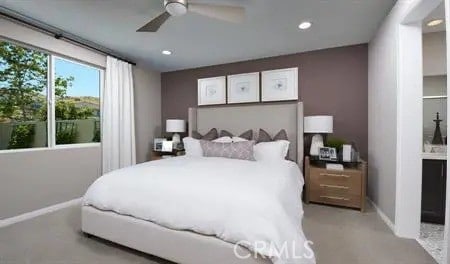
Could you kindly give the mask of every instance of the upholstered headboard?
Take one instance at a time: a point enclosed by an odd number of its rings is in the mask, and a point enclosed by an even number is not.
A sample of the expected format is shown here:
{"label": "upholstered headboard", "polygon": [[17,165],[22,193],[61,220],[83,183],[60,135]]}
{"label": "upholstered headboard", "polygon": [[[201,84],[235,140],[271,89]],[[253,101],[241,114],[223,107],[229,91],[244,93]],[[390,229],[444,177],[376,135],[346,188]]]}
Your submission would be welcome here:
{"label": "upholstered headboard", "polygon": [[297,162],[302,169],[303,163],[303,102],[295,103],[264,104],[252,105],[228,106],[189,108],[189,135],[192,136],[192,131],[197,131],[203,134],[207,132],[212,128],[216,128],[219,130],[227,130],[233,134],[237,135],[249,129],[253,129],[255,138],[260,128],[266,130],[272,137],[281,129],[285,129],[287,133],[290,144],[289,158]]}

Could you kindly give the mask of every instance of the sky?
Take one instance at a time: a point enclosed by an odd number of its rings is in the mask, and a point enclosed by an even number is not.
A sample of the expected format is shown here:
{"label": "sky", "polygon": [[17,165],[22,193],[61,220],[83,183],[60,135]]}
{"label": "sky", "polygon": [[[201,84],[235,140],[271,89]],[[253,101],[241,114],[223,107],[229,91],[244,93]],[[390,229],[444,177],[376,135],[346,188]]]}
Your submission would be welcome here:
{"label": "sky", "polygon": [[100,70],[92,67],[73,62],[59,58],[55,58],[55,74],[58,76],[67,77],[74,76],[73,86],[67,89],[67,96],[90,96],[99,97],[100,93]]}

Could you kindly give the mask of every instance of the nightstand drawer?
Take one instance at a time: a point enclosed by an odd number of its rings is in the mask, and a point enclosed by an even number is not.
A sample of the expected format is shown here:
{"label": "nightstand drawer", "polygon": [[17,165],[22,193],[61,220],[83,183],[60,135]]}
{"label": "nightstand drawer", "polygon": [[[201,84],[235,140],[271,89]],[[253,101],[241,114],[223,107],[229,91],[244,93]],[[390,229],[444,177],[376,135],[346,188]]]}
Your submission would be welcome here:
{"label": "nightstand drawer", "polygon": [[310,201],[313,202],[328,204],[342,206],[358,208],[360,208],[361,204],[361,195],[347,194],[340,194],[326,190],[316,190],[311,193],[311,196]]}
{"label": "nightstand drawer", "polygon": [[325,185],[334,186],[347,187],[352,190],[356,189],[357,190],[361,190],[362,177],[361,172],[348,170],[344,171],[336,171],[328,170],[320,168],[311,168],[310,175],[311,187],[319,188],[320,184]]}
{"label": "nightstand drawer", "polygon": [[324,192],[331,195],[359,195],[361,194],[361,190],[360,186],[348,184],[333,184],[325,183],[314,181],[315,182],[311,182],[311,186],[310,187],[312,192],[317,192],[319,191]]}

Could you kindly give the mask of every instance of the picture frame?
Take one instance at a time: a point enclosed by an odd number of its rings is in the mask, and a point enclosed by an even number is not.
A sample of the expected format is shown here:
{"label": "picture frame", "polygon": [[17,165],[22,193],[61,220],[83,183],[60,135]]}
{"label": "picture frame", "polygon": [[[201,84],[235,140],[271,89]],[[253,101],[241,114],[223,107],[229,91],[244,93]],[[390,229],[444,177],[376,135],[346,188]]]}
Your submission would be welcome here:
{"label": "picture frame", "polygon": [[263,102],[276,101],[281,101],[298,100],[298,68],[297,67],[293,68],[281,69],[267,71],[263,71],[261,76],[262,81],[261,98]]}
{"label": "picture frame", "polygon": [[172,152],[173,150],[173,141],[163,141],[162,144],[162,150],[160,151],[165,152]]}
{"label": "picture frame", "polygon": [[163,142],[168,140],[165,138],[155,138],[154,141],[154,145],[153,150],[156,151],[161,151],[163,146]]}
{"label": "picture frame", "polygon": [[232,75],[227,76],[227,100],[228,104],[247,103],[260,102],[260,76],[259,72],[254,72],[252,73],[248,73]]}
{"label": "picture frame", "polygon": [[325,147],[321,147],[319,150],[319,160],[324,161],[338,162],[337,152],[336,148]]}
{"label": "picture frame", "polygon": [[198,79],[198,105],[200,106],[207,105],[211,105],[226,104],[226,76],[217,77]]}

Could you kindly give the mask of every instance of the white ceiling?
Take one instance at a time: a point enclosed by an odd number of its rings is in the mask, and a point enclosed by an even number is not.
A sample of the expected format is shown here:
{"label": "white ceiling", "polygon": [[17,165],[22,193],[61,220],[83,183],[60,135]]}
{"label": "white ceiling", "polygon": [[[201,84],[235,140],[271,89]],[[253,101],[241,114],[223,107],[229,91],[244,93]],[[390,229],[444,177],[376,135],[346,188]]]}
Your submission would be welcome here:
{"label": "white ceiling", "polygon": [[446,27],[445,22],[439,25],[434,27],[431,27],[427,26],[427,23],[433,20],[439,19],[443,19],[445,21],[445,6],[443,1],[435,10],[424,19],[422,28],[424,33],[438,32],[445,31]]}
{"label": "white ceiling", "polygon": [[[162,12],[162,0],[38,0],[32,1],[0,0],[1,5],[116,51],[134,61],[145,64],[159,71],[170,71],[245,60],[369,42],[381,22],[392,7],[396,0],[208,0],[195,0],[201,2],[243,5],[246,9],[247,19],[241,24],[227,23],[191,13],[181,17],[172,18],[156,33],[135,33],[137,29]],[[302,33],[297,26],[303,20],[310,20],[314,27]],[[174,53],[170,56],[165,56],[160,53],[167,48]]]}

